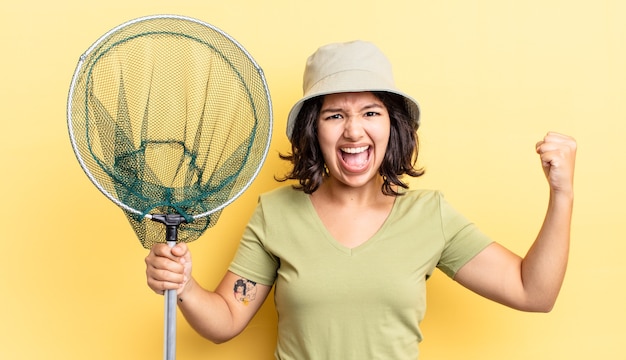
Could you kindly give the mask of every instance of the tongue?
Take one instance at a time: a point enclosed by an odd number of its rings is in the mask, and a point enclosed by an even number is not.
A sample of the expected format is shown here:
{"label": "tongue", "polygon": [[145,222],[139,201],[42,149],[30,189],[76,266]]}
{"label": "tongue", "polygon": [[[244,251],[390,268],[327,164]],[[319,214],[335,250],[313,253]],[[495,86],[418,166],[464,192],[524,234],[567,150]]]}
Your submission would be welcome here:
{"label": "tongue", "polygon": [[369,152],[365,151],[363,152],[354,154],[344,153],[343,156],[344,161],[350,166],[358,167],[363,165],[367,162],[368,158],[368,153]]}

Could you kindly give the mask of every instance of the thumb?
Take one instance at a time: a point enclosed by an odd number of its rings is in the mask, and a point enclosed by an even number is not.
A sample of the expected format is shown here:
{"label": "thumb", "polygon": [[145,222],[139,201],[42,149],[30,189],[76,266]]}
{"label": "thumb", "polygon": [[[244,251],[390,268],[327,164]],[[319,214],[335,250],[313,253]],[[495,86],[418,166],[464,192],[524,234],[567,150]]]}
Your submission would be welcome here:
{"label": "thumb", "polygon": [[189,251],[188,247],[186,243],[178,243],[173,247],[171,248],[171,252],[174,256],[181,257],[186,255]]}

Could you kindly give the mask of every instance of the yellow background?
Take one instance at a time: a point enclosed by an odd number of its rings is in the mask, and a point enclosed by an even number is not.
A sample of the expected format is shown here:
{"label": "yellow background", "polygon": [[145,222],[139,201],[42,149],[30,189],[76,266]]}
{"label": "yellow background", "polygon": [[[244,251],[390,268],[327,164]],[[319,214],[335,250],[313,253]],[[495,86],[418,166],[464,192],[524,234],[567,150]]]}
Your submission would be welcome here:
{"label": "yellow background", "polygon": [[[421,161],[428,173],[411,185],[443,190],[450,202],[499,242],[523,255],[541,224],[548,191],[533,145],[550,129],[573,135],[579,142],[571,255],[567,277],[554,311],[548,314],[521,313],[477,297],[438,272],[429,282],[429,310],[423,323],[422,359],[626,359],[626,249],[623,225],[626,220],[625,160],[626,110],[626,2],[616,0],[348,1],[335,0],[301,1],[209,1],[117,0],[97,1],[5,1],[0,7],[0,104],[2,125],[0,207],[1,242],[0,267],[0,359],[156,359],[162,357],[163,299],[146,288],[143,259],[146,255],[122,213],[91,184],[78,165],[68,139],[65,110],[70,81],[80,55],[105,32],[130,19],[153,14],[170,13],[194,17],[219,27],[243,44],[265,70],[274,104],[275,126],[270,154],[260,175],[246,193],[224,211],[217,225],[192,245],[195,277],[208,288],[216,285],[227,266],[259,193],[280,186],[272,180],[287,169],[276,155],[289,149],[284,133],[286,113],[300,95],[304,59],[323,43],[356,39],[375,41],[393,62],[398,85],[419,100],[422,108]],[[243,335],[223,345],[214,345],[196,335],[178,316],[178,359],[272,359],[276,316],[271,298]]]}

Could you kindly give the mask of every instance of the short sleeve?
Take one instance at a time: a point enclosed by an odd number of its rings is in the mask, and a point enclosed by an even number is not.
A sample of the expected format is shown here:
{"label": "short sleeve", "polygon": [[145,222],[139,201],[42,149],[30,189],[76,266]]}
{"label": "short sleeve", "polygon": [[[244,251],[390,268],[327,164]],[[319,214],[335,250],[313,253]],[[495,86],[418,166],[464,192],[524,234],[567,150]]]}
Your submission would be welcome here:
{"label": "short sleeve", "polygon": [[475,224],[471,222],[451,206],[440,193],[440,209],[442,229],[445,240],[445,245],[437,267],[445,273],[449,277],[453,278],[458,270],[490,244],[493,242],[490,238],[479,229]]}
{"label": "short sleeve", "polygon": [[275,280],[277,271],[279,264],[279,260],[265,248],[263,243],[266,233],[266,224],[263,213],[263,208],[261,203],[259,203],[246,227],[234,258],[229,267],[229,271],[245,278],[264,285],[272,286]]}

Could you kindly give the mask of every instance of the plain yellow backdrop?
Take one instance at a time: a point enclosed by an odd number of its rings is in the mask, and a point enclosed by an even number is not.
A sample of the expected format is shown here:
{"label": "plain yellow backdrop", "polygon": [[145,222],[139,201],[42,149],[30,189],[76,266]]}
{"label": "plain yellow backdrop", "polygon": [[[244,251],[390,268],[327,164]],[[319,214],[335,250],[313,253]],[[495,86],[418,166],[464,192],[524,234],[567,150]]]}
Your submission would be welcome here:
{"label": "plain yellow backdrop", "polygon": [[[428,285],[429,310],[422,325],[426,337],[421,346],[422,359],[626,359],[626,245],[623,225],[626,221],[626,165],[623,141],[626,129],[626,3],[619,0],[358,1],[320,0],[314,2],[241,0],[229,1],[88,1],[62,0],[58,1],[13,1],[0,4],[0,103],[2,127],[0,147],[1,185],[0,232],[0,359],[156,359],[162,357],[163,300],[146,287],[143,260],[146,255],[122,213],[91,184],[78,165],[69,143],[65,110],[70,81],[80,55],[105,32],[126,21],[142,16],[167,13],[196,17],[225,31],[242,44],[265,70],[273,101],[275,125],[271,149],[262,171],[247,192],[224,211],[217,225],[192,244],[195,277],[208,288],[216,285],[226,269],[259,193],[280,186],[272,178],[287,170],[276,154],[290,150],[284,132],[286,113],[300,95],[304,61],[320,44],[364,38],[378,44],[393,62],[398,86],[419,100],[423,111],[420,162],[428,172],[411,186],[441,189],[456,207],[498,241],[523,256],[539,228],[547,201],[547,187],[533,146],[549,129],[570,134],[579,141],[570,267],[559,299],[551,314],[520,313],[478,297],[437,272]],[[178,359],[272,359],[276,317],[270,298],[244,334],[226,344],[214,345],[196,335],[179,315],[177,336]]]}

